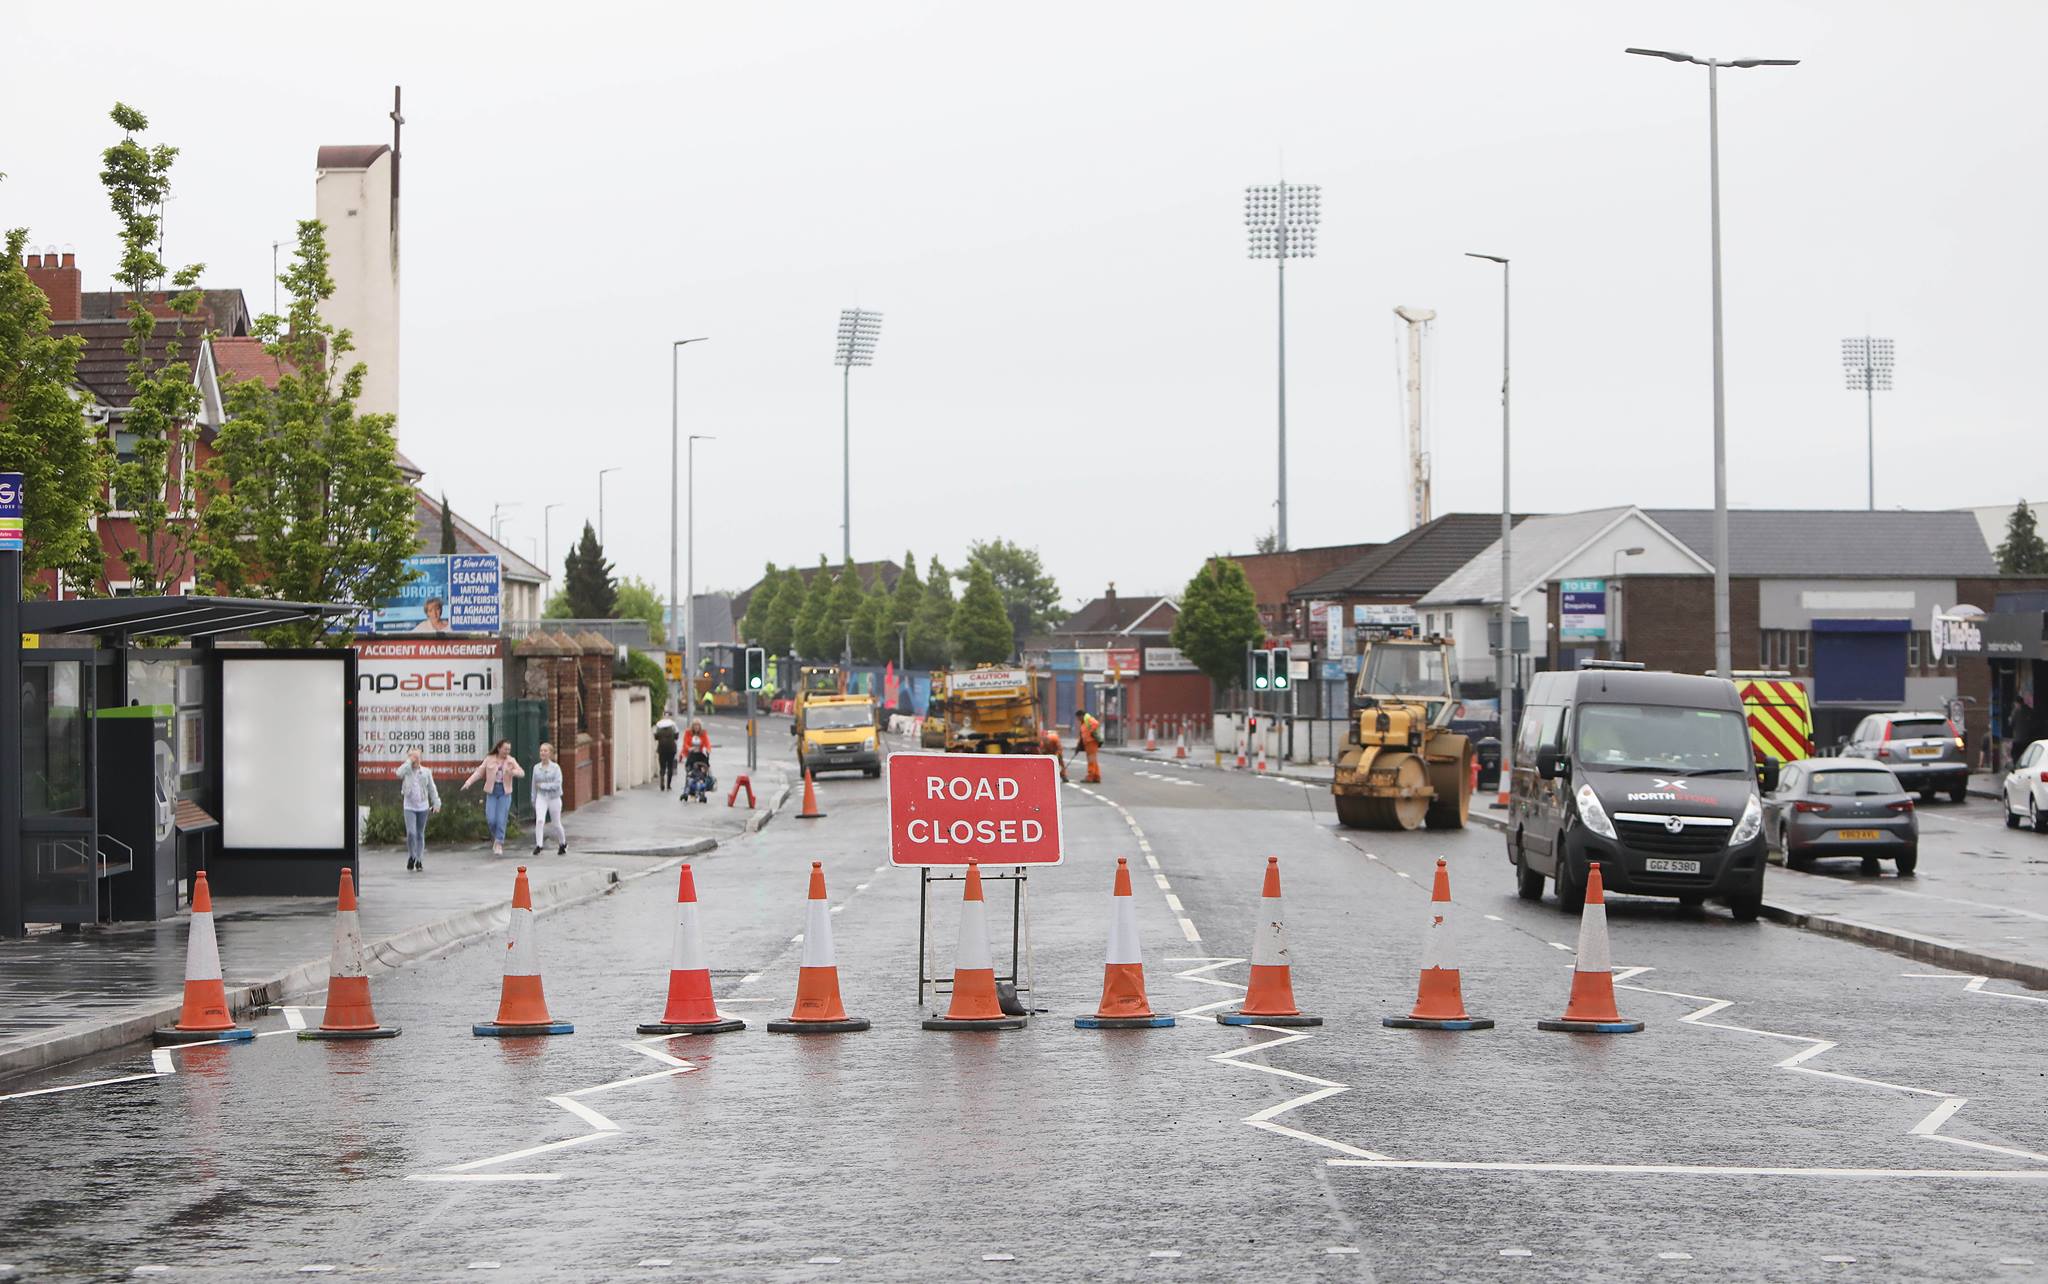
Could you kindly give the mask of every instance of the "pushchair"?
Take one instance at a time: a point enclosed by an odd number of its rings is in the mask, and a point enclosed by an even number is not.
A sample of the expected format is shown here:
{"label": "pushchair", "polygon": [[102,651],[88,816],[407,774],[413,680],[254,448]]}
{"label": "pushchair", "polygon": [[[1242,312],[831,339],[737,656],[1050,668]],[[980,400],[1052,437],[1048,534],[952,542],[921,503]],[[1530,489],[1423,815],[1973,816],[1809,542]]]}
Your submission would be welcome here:
{"label": "pushchair", "polygon": [[708,804],[710,794],[715,790],[716,782],[711,774],[708,754],[699,749],[693,749],[686,755],[684,767],[684,790],[681,796],[684,801],[695,801]]}

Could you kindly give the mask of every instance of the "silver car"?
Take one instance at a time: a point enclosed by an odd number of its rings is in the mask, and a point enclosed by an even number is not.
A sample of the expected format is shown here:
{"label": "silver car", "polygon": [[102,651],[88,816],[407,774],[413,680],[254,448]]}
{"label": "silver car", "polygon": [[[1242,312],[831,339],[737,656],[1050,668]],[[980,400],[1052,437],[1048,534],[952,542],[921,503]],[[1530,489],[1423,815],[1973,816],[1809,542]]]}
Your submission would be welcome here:
{"label": "silver car", "polygon": [[1882,859],[1893,860],[1901,877],[1913,875],[1917,865],[1917,820],[1913,799],[1891,770],[1877,763],[1838,759],[1804,759],[1784,766],[1776,789],[1764,798],[1764,832],[1771,847],[1784,852],[1789,869],[1807,870],[1818,857],[1855,857],[1866,874],[1877,873]]}
{"label": "silver car", "polygon": [[1891,712],[1871,715],[1863,719],[1839,751],[1841,757],[1873,760],[1890,769],[1908,792],[1917,792],[1923,801],[1931,801],[1936,793],[1945,791],[1955,804],[1966,801],[1970,771],[1962,737],[1944,712]]}

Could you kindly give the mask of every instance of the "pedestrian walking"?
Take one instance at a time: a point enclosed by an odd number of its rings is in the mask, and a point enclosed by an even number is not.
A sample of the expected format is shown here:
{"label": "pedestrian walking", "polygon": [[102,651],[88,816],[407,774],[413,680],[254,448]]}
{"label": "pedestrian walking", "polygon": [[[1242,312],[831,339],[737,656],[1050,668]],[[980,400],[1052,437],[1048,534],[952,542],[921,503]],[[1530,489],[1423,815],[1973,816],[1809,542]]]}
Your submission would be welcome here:
{"label": "pedestrian walking", "polygon": [[430,815],[441,810],[441,800],[431,771],[423,766],[419,749],[410,749],[396,773],[400,785],[401,801],[408,847],[407,870],[423,871],[427,822]]}
{"label": "pedestrian walking", "polygon": [[558,855],[566,854],[566,829],[563,819],[563,776],[561,768],[554,760],[551,743],[542,743],[538,749],[538,762],[532,774],[532,797],[535,824],[533,854],[538,857],[545,842],[547,823],[551,817],[559,835]]}
{"label": "pedestrian walking", "polygon": [[685,766],[684,774],[685,778],[683,791],[679,795],[679,800],[687,802],[692,799],[689,764],[693,762],[700,763],[704,770],[704,778],[709,780],[709,754],[710,744],[708,733],[699,719],[692,718],[682,738],[682,748]]}
{"label": "pedestrian walking", "polygon": [[500,740],[461,786],[464,791],[480,781],[483,785],[485,814],[492,834],[494,855],[502,855],[505,835],[512,804],[513,781],[525,777],[525,771],[512,756],[510,740]]}
{"label": "pedestrian walking", "polygon": [[679,730],[670,710],[665,710],[662,717],[655,725],[653,733],[657,743],[657,751],[660,773],[660,786],[664,791],[672,787],[678,758]]}

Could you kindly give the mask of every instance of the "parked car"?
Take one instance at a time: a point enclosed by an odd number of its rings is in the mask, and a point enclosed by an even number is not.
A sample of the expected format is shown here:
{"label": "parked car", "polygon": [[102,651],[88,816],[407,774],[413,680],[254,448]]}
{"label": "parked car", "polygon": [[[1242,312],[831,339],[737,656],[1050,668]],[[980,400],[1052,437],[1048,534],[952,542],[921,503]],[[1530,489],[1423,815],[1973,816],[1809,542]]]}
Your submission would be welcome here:
{"label": "parked car", "polygon": [[2043,814],[2048,814],[2048,741],[2035,741],[2024,750],[2004,777],[2002,784],[2002,801],[2007,828],[2017,828],[2023,815],[2035,832],[2043,832]]}
{"label": "parked car", "polygon": [[1862,720],[1840,750],[1840,757],[1872,760],[1890,768],[1907,791],[1917,792],[1923,801],[1931,801],[1937,792],[1946,792],[1954,803],[1963,803],[1967,797],[1969,769],[1964,740],[1944,712],[1892,712],[1870,715]]}
{"label": "parked car", "polygon": [[1784,766],[1776,789],[1765,796],[1765,835],[1773,848],[1784,852],[1789,869],[1808,870],[1817,858],[1850,857],[1861,859],[1863,873],[1876,874],[1883,859],[1893,860],[1901,877],[1914,874],[1917,864],[1917,819],[1913,799],[1893,770],[1877,763],[1854,759],[1806,759]]}

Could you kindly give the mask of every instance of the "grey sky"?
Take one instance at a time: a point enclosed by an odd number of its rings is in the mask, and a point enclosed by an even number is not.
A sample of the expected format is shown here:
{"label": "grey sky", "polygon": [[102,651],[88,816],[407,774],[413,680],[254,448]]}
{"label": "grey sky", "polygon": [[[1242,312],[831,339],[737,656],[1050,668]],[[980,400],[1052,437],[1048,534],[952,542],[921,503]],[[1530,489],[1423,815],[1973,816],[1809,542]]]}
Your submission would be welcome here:
{"label": "grey sky", "polygon": [[404,447],[468,513],[519,500],[507,537],[524,549],[553,500],[556,561],[609,463],[610,547],[623,572],[667,582],[668,339],[712,335],[684,353],[684,429],[719,435],[699,448],[698,586],[741,587],[760,566],[839,554],[839,378],[830,360],[837,309],[857,304],[887,313],[876,366],[854,374],[856,556],[957,558],[969,539],[1001,535],[1039,546],[1067,596],[1178,588],[1206,551],[1245,550],[1273,520],[1273,268],[1244,258],[1242,185],[1286,176],[1324,186],[1319,257],[1289,269],[1291,533],[1295,546],[1389,538],[1405,526],[1393,306],[1436,307],[1436,511],[1498,508],[1498,269],[1459,256],[1473,249],[1515,258],[1518,508],[1709,504],[1705,72],[1621,54],[1625,45],[1805,59],[1805,66],[1726,73],[1722,87],[1732,498],[1756,506],[1861,506],[1862,399],[1842,389],[1839,338],[1868,329],[1898,341],[1897,390],[1879,397],[1879,503],[1923,507],[1999,502],[2045,488],[2029,406],[2037,400],[2045,99],[2037,59],[2048,11],[2037,3],[1751,4],[566,5],[305,8],[77,6],[0,83],[0,223],[78,248],[90,288],[106,288],[116,247],[95,174],[117,96],[150,114],[156,139],[182,147],[167,250],[268,309],[270,245],[310,212],[316,147],[387,139],[390,85],[406,86]]}

